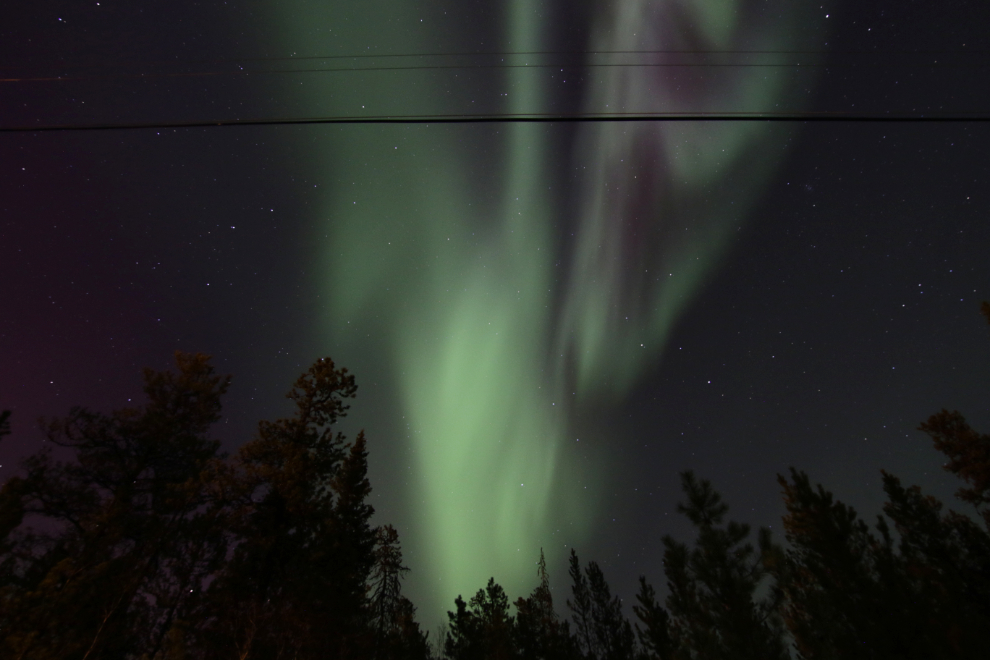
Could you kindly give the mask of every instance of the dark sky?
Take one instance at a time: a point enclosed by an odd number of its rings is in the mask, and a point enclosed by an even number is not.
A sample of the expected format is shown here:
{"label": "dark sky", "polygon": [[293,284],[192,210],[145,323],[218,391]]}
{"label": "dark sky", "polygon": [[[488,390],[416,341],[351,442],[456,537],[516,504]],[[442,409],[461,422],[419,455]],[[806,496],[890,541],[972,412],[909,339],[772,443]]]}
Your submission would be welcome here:
{"label": "dark sky", "polygon": [[[752,148],[746,158],[774,161],[715,261],[700,277],[660,350],[620,396],[571,405],[562,424],[567,439],[556,453],[559,469],[579,472],[550,494],[584,529],[562,537],[588,559],[598,559],[617,592],[628,599],[641,572],[662,585],[660,536],[690,534],[675,512],[679,471],[692,468],[721,489],[739,520],[776,527],[781,511],[775,475],[797,465],[872,519],[882,502],[878,474],[882,467],[948,500],[955,487],[917,424],[942,407],[960,409],[977,428],[989,429],[990,332],[977,307],[990,296],[990,121],[927,123],[806,123],[768,127],[768,154]],[[241,127],[0,134],[0,407],[13,410],[13,435],[0,446],[0,480],[15,474],[19,458],[41,446],[37,417],[63,414],[74,404],[107,411],[139,400],[141,367],[167,368],[176,349],[211,353],[219,370],[235,376],[218,433],[230,450],[250,437],[257,420],[288,413],[284,395],[294,378],[319,356],[328,355],[355,372],[361,389],[347,427],[366,427],[371,439],[371,477],[380,519],[399,528],[412,572],[407,586],[427,625],[453,597],[426,567],[437,559],[418,496],[413,423],[404,417],[401,345],[405,333],[432,333],[429,313],[416,328],[402,325],[403,301],[380,297],[349,330],[338,291],[361,288],[328,264],[342,247],[336,211],[347,185],[354,185],[354,204],[376,203],[377,186],[420,187],[390,206],[392,215],[455,186],[443,172],[463,171],[473,187],[462,197],[480,205],[500,194],[488,171],[511,163],[500,128],[489,125],[428,129],[464,153],[438,153],[361,175],[363,139],[371,152],[386,143],[431,140],[421,127]],[[313,83],[302,74],[261,73],[290,66],[272,57],[354,53],[359,42],[382,53],[396,52],[387,27],[418,12],[440,27],[402,29],[419,53],[513,51],[502,3],[460,3],[456,10],[428,2],[391,12],[341,10],[364,30],[339,42],[315,28],[298,38],[271,14],[312,11],[311,4],[151,2],[136,4],[38,2],[7,9],[0,30],[0,126],[314,116],[347,111],[349,100],[318,105],[319,94],[349,99],[370,84],[378,101],[414,113],[426,106],[461,113],[497,74],[432,72],[432,85],[455,90],[424,102],[410,95],[412,72]],[[890,2],[830,4],[828,22],[794,24],[793,31],[813,33],[806,63],[820,65],[794,85],[786,109],[927,115],[949,112],[989,115],[990,11],[984,2]],[[544,128],[555,194],[547,241],[554,251],[549,328],[564,325],[580,226],[572,203],[582,183],[568,173],[582,138],[573,124]],[[561,1],[542,5],[546,49],[585,52],[594,38],[595,12]],[[594,94],[593,75],[569,54],[571,82],[547,88],[545,103],[554,111],[579,112]],[[381,270],[395,286],[433,267],[425,252],[393,260],[383,252]],[[558,584],[567,550],[540,536]],[[351,232],[354,244],[387,231],[370,221]],[[585,479],[595,481],[593,502],[567,489]],[[716,199],[735,183],[715,180],[706,194]],[[488,232],[486,210],[467,229]],[[318,87],[315,97],[298,94],[300,82]],[[500,558],[490,572],[510,570]],[[619,283],[639,281],[622,271]]]}

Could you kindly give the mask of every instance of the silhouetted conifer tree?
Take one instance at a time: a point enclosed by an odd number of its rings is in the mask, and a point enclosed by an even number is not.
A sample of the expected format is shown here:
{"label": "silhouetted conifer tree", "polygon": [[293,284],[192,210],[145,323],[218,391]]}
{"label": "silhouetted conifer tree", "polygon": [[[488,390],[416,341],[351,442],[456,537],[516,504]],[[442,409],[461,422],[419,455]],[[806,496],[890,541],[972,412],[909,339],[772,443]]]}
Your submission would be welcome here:
{"label": "silhouetted conifer tree", "polygon": [[930,496],[924,496],[918,486],[904,488],[896,477],[883,473],[884,489],[889,499],[883,509],[893,522],[900,538],[898,548],[905,578],[912,583],[913,607],[921,611],[911,619],[919,620],[917,632],[921,632],[932,641],[916,645],[922,648],[931,646],[940,649],[929,657],[979,657],[986,649],[985,631],[990,629],[990,535],[969,517],[953,511],[943,514],[941,502]]}
{"label": "silhouetted conifer tree", "polygon": [[875,536],[867,524],[859,518],[854,509],[838,501],[821,486],[812,487],[806,474],[792,469],[790,482],[780,477],[787,512],[783,522],[788,543],[786,571],[780,574],[787,601],[784,613],[788,628],[794,637],[799,654],[805,658],[832,658],[915,657],[913,634],[917,630],[902,610],[917,595],[909,593],[910,584],[898,579],[900,571],[887,525],[880,518]]}
{"label": "silhouetted conifer tree", "polygon": [[365,501],[371,489],[366,477],[367,457],[363,432],[348,446],[343,435],[334,431],[334,424],[347,413],[344,401],[356,395],[355,378],[328,359],[318,360],[297,382],[288,396],[298,407],[294,417],[260,424],[257,438],[241,447],[226,484],[235,502],[230,519],[231,556],[186,616],[186,621],[206,621],[202,642],[217,653],[236,648],[238,656],[316,658],[370,655],[371,641],[366,586],[374,560],[375,534],[369,523],[373,510]]}
{"label": "silhouetted conifer tree", "polygon": [[542,549],[537,567],[538,585],[528,598],[520,598],[515,602],[516,612],[515,638],[518,654],[522,660],[564,660],[580,658],[574,638],[571,636],[568,623],[561,620],[555,611],[544,555]]}
{"label": "silhouetted conifer tree", "polygon": [[622,611],[622,603],[618,596],[613,596],[601,570],[596,561],[589,562],[582,574],[576,551],[571,551],[569,573],[572,579],[572,599],[567,603],[572,612],[578,633],[577,637],[580,648],[585,657],[600,660],[623,660],[634,657],[635,638],[631,626]]}
{"label": "silhouetted conifer tree", "polygon": [[423,632],[415,618],[416,608],[410,600],[400,595],[395,614],[395,624],[391,632],[386,634],[384,642],[379,644],[378,658],[392,660],[429,660],[432,656],[431,646],[428,640],[428,633]]}
{"label": "silhouetted conifer tree", "polygon": [[[813,488],[806,474],[792,469],[790,481],[780,477],[787,513],[783,521],[790,546],[785,560],[774,565],[787,600],[783,612],[801,658],[970,658],[985,655],[985,631],[990,628],[990,520],[987,508],[990,483],[990,437],[973,431],[959,413],[942,410],[919,427],[932,438],[935,448],[950,458],[944,467],[970,484],[956,493],[961,500],[974,505],[985,526],[981,527],[972,518],[955,512],[942,513],[943,504],[914,486],[906,489],[896,477],[883,471],[883,485],[888,498],[883,510],[894,524],[900,540],[895,543],[886,519],[880,516],[873,532],[852,508],[840,502],[820,485]],[[981,310],[990,322],[990,305],[984,302]]]}
{"label": "silhouetted conifer tree", "polygon": [[391,632],[396,624],[400,604],[402,576],[410,570],[402,564],[402,555],[397,532],[390,524],[377,528],[376,535],[375,561],[370,580],[370,585],[372,590],[371,605],[371,613],[374,630],[379,637]]}
{"label": "silhouetted conifer tree", "polygon": [[581,569],[580,562],[575,549],[572,548],[569,558],[569,574],[572,584],[571,589],[573,597],[565,602],[571,611],[575,627],[575,635],[580,649],[583,655],[589,658],[597,658],[596,638],[594,632],[594,619],[590,589],[585,576]]}
{"label": "silhouetted conifer tree", "polygon": [[11,411],[9,410],[2,410],[0,413],[0,440],[11,433],[10,421]]}
{"label": "silhouetted conifer tree", "polygon": [[990,528],[990,435],[981,434],[973,430],[958,411],[950,412],[944,409],[920,425],[919,429],[926,433],[932,438],[935,448],[949,459],[943,467],[970,485],[959,489],[956,494],[959,499],[974,506],[986,525]]}
{"label": "silhouetted conifer tree", "polygon": [[509,614],[509,601],[503,589],[491,577],[485,589],[479,590],[475,596],[466,604],[460,595],[455,600],[456,612],[448,612],[449,628],[445,644],[445,656],[451,660],[509,660],[516,657],[513,635],[514,618]]}
{"label": "silhouetted conifer tree", "polygon": [[[176,353],[178,374],[145,371],[146,406],[103,415],[79,408],[47,425],[48,440],[69,450],[75,459],[60,463],[47,448],[24,461],[24,476],[10,478],[0,490],[0,657],[40,659],[315,658],[364,658],[426,660],[430,649],[414,618],[415,607],[398,593],[397,579],[402,570],[397,536],[391,528],[379,531],[371,526],[366,442],[362,433],[350,444],[333,427],[357,389],[352,376],[328,360],[317,361],[288,394],[298,409],[292,418],[260,423],[258,435],[231,458],[218,454],[219,443],[206,437],[207,429],[219,418],[220,400],[230,380],[214,375],[207,356]],[[390,565],[387,592],[388,625],[381,644],[375,645],[374,612],[368,597],[375,557]],[[47,520],[39,531],[23,524],[27,516]]]}
{"label": "silhouetted conifer tree", "polygon": [[409,569],[403,565],[398,533],[390,524],[376,529],[376,547],[374,551],[375,561],[369,581],[371,593],[370,605],[375,647],[375,657],[380,660],[425,659],[431,656],[426,634],[421,631],[414,618],[415,606],[401,594],[401,579]]}
{"label": "silhouetted conifer tree", "polygon": [[670,660],[673,656],[673,649],[669,633],[670,618],[668,612],[658,603],[653,586],[647,582],[645,576],[639,576],[640,589],[636,597],[637,604],[632,607],[639,621],[644,625],[643,629],[636,623],[635,628],[642,652],[647,660]]}
{"label": "silhouetted conifer tree", "polygon": [[698,531],[695,547],[690,548],[668,536],[664,537],[664,565],[670,593],[666,602],[671,619],[670,633],[679,657],[769,660],[788,657],[782,637],[782,626],[776,614],[777,601],[772,590],[768,598],[757,598],[757,591],[767,574],[762,557],[773,552],[768,532],[761,529],[759,553],[747,540],[750,529],[748,525],[732,522],[722,524],[728,507],[707,480],[697,480],[691,471],[682,473],[682,486],[688,502],[678,505],[678,510],[689,518]]}

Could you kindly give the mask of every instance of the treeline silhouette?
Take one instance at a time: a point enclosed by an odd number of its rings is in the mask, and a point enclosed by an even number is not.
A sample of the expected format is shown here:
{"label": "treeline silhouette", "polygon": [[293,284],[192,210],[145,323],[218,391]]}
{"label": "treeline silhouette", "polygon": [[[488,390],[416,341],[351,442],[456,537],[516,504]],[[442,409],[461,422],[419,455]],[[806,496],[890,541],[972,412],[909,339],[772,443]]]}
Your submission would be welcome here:
{"label": "treeline silhouette", "polygon": [[[986,658],[990,625],[990,436],[974,432],[960,413],[942,410],[920,425],[947,460],[943,466],[965,482],[956,497],[974,508],[972,516],[948,510],[935,498],[883,471],[884,511],[873,526],[798,469],[778,478],[785,506],[783,544],[768,532],[727,518],[728,507],[709,481],[682,472],[683,501],[678,507],[697,530],[692,544],[664,536],[665,598],[642,576],[630,619],[596,561],[582,565],[575,550],[569,556],[570,592],[563,617],[555,604],[542,551],[537,566],[535,590],[513,602],[493,579],[467,601],[458,595],[446,624],[431,641],[416,621],[414,605],[402,595],[403,561],[397,532],[390,525],[372,526],[365,435],[349,440],[333,429],[357,391],[354,377],[327,358],[316,361],[287,395],[297,406],[293,417],[260,423],[256,437],[229,456],[208,435],[231,377],[216,376],[208,355],[176,353],[177,373],[144,370],[146,405],[105,415],[80,408],[44,425],[49,445],[25,460],[21,476],[9,478],[0,490],[0,657],[22,659],[170,659],[571,660]],[[0,437],[10,434],[9,412],[0,413]],[[52,445],[72,458],[57,461]],[[990,322],[990,303],[980,309]]]}

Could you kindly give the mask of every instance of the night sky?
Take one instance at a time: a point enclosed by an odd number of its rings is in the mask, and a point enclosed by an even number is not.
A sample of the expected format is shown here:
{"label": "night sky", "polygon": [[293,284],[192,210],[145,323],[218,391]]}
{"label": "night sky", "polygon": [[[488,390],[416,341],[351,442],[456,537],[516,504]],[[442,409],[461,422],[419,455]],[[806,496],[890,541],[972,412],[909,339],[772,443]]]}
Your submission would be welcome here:
{"label": "night sky", "polygon": [[[948,501],[956,487],[917,424],[943,407],[961,410],[977,429],[989,429],[990,332],[977,309],[990,295],[990,122],[812,123],[327,125],[0,133],[0,408],[12,410],[13,435],[0,444],[0,480],[16,474],[19,458],[41,446],[37,417],[60,415],[76,404],[106,411],[140,402],[141,367],[169,368],[175,349],[210,353],[219,371],[235,376],[216,433],[229,451],[251,437],[257,421],[291,413],[283,394],[316,357],[329,356],[356,374],[360,390],[344,430],[367,429],[376,520],[399,529],[410,574],[405,587],[429,630],[458,593],[472,594],[493,574],[514,599],[535,587],[535,561],[542,546],[562,606],[567,552],[599,561],[614,590],[628,600],[640,573],[662,587],[662,534],[689,539],[688,522],[676,514],[678,472],[691,468],[722,490],[736,519],[776,528],[782,511],[775,475],[798,466],[872,520],[882,504],[881,467]],[[0,26],[0,127],[348,115],[638,111],[751,111],[990,115],[990,6],[982,2],[835,2],[794,11],[787,2],[613,2],[609,8],[578,2],[147,2],[25,2],[7,10]],[[605,50],[733,51],[727,54],[608,55]],[[775,66],[609,67],[585,65],[633,62]],[[376,71],[310,71],[359,65]]]}

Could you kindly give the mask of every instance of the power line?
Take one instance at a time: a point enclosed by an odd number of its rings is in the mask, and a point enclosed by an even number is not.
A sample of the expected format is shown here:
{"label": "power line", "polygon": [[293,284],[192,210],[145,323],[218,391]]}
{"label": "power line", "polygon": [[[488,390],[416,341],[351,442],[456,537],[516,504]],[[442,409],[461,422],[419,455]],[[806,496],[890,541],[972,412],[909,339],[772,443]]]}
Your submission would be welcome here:
{"label": "power line", "polygon": [[267,118],[156,122],[69,124],[53,124],[0,127],[0,133],[29,133],[46,132],[175,129],[292,125],[427,124],[554,123],[637,122],[682,122],[686,121],[725,122],[755,121],[772,122],[835,122],[934,123],[957,122],[990,122],[990,113],[899,114],[824,112],[770,113],[713,113],[619,113],[597,114],[532,114],[522,115],[496,114],[484,115],[480,114],[371,116],[338,116],[307,118]]}

